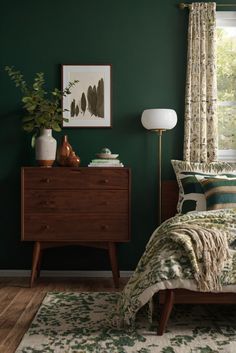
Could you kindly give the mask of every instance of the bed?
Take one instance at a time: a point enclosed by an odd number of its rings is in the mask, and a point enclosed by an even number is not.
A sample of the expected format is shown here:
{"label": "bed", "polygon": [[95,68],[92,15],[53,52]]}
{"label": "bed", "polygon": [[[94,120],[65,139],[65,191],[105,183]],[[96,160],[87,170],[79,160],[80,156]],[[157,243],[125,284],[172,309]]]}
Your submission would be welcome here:
{"label": "bed", "polygon": [[[204,292],[185,290],[187,289],[173,289],[161,290],[159,293],[159,302],[162,306],[162,311],[160,320],[157,331],[158,335],[162,335],[164,333],[174,304],[236,304],[236,285],[235,287],[235,292],[210,293]],[[162,188],[162,222],[168,219],[176,214],[176,207],[178,199],[179,191],[178,185],[176,180],[164,181]]]}
{"label": "bed", "polygon": [[[191,169],[198,169],[193,179],[201,182],[203,195],[196,194],[192,190],[192,176],[182,174],[183,181],[177,177],[178,183],[174,180],[162,182],[162,221],[168,220],[154,231],[150,239],[135,271],[124,290],[118,305],[119,314],[123,321],[130,324],[135,317],[137,311],[145,304],[149,303],[149,308],[155,293],[159,295],[159,302],[162,307],[160,320],[157,331],[158,336],[164,334],[174,303],[229,304],[236,303],[236,170],[234,165],[220,163],[204,167],[204,176],[198,165]],[[216,206],[212,207],[212,193],[217,181],[221,186],[231,189],[235,204],[232,200],[223,200],[217,196]],[[210,242],[199,256],[197,264],[193,250],[200,239],[204,244]],[[204,278],[201,271],[193,276],[194,265],[202,267],[209,267]],[[203,198],[206,205],[206,210],[201,210]],[[186,162],[174,161],[178,167]],[[176,213],[176,203],[178,211],[182,211],[177,216],[173,217]],[[208,198],[210,181],[213,185]],[[176,226],[180,231],[176,239]],[[193,208],[183,213],[183,208]],[[222,202],[228,202],[223,207]]]}

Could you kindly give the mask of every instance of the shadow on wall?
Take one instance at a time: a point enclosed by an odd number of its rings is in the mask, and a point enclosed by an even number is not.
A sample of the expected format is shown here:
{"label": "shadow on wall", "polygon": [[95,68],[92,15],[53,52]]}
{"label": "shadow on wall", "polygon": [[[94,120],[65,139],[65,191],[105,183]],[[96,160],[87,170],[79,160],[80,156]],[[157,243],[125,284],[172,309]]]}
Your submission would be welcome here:
{"label": "shadow on wall", "polygon": [[1,159],[0,180],[9,179],[14,175],[18,174],[20,167],[25,164],[29,164],[32,160],[34,153],[30,146],[31,136],[23,131],[22,128],[21,119],[20,115],[23,114],[18,110],[12,111],[0,116],[1,124],[5,128],[0,130],[0,143]]}
{"label": "shadow on wall", "polygon": [[[9,254],[11,254],[13,266],[16,266],[14,260],[18,255],[20,240],[20,179],[21,165],[31,165],[34,157],[34,151],[30,146],[31,136],[22,130],[21,117],[21,110],[16,110],[0,115],[1,126],[5,126],[0,131],[0,150],[1,156],[0,179],[1,203],[0,202],[1,225],[1,238],[0,261],[0,268],[9,268]],[[27,251],[23,249],[23,258]]]}

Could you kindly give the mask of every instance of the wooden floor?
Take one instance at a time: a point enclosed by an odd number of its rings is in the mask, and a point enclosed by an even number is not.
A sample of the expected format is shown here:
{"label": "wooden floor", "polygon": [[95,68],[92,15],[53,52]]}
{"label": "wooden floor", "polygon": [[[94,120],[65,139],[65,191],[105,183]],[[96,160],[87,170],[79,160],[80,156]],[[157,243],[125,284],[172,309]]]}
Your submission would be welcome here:
{"label": "wooden floor", "polygon": [[[76,279],[72,278],[68,279],[61,279],[45,278],[39,279],[33,288],[29,288],[29,279],[25,278],[0,278],[0,353],[14,353],[24,334],[27,330],[41,303],[44,297],[47,292],[56,290],[61,291],[73,291],[77,292],[92,291],[118,291],[114,288],[112,279],[97,278],[95,279],[90,278],[80,279]],[[120,279],[120,290],[122,289],[127,281],[127,279]]]}

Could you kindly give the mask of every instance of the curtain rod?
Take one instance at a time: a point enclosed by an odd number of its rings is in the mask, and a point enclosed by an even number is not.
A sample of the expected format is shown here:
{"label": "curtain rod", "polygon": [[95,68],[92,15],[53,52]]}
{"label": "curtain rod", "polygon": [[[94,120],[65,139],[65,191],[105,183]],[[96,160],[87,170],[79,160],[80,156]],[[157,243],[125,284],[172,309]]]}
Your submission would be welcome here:
{"label": "curtain rod", "polygon": [[[190,8],[191,3],[179,3],[179,8],[182,10],[186,8]],[[236,4],[216,4],[217,7],[236,7]]]}

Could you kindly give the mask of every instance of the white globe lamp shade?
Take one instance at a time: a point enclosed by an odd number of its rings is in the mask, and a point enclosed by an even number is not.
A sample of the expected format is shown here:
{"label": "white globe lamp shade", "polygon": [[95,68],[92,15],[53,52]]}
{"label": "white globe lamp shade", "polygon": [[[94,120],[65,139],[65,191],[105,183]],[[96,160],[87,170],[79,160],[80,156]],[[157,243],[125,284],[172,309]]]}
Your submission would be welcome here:
{"label": "white globe lamp shade", "polygon": [[148,109],[143,111],[141,119],[142,124],[146,129],[151,130],[168,130],[174,128],[177,122],[177,115],[175,111],[171,109]]}

